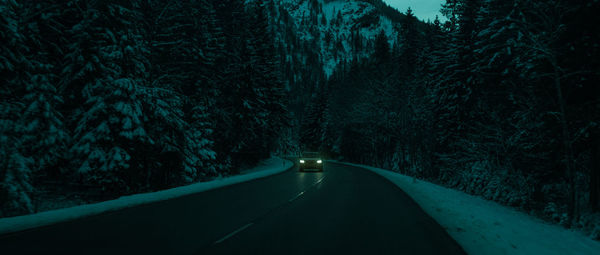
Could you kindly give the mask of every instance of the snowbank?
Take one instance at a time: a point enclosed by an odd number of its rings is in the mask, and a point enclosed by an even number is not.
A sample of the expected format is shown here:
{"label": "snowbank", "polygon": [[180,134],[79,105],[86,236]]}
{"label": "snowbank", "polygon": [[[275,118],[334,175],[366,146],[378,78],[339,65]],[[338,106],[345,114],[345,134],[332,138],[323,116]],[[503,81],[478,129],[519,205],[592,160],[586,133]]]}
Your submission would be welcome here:
{"label": "snowbank", "polygon": [[149,203],[171,199],[187,195],[201,192],[252,180],[280,173],[290,168],[294,164],[290,161],[274,157],[264,161],[258,166],[249,170],[243,171],[244,174],[218,179],[212,181],[193,184],[189,185],[156,192],[139,194],[124,196],[114,200],[48,211],[35,214],[4,218],[0,218],[0,234],[5,234],[24,230],[48,225],[56,223],[94,215]]}
{"label": "snowbank", "polygon": [[476,196],[469,195],[459,191],[443,187],[386,170],[357,164],[338,162],[336,163],[365,168],[382,176],[394,183],[409,195],[451,235],[464,249],[470,255],[520,254],[528,255],[535,254],[553,255],[584,254],[600,254],[600,242],[595,241],[581,233],[568,230],[559,226],[546,223],[541,220],[519,211]]}

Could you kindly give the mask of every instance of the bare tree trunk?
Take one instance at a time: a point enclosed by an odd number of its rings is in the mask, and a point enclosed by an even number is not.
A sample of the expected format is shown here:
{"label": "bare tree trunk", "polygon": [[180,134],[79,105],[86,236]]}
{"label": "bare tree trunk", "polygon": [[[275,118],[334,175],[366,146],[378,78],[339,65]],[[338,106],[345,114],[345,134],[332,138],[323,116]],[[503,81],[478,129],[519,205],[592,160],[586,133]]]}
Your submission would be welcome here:
{"label": "bare tree trunk", "polygon": [[569,224],[578,219],[578,211],[575,178],[576,180],[574,165],[573,167],[574,158],[571,140],[566,114],[566,108],[559,75],[559,71],[555,67],[554,77],[554,81],[559,107],[559,120],[561,127],[563,144],[565,151],[565,158],[566,176],[568,181],[569,187],[568,197],[569,197],[568,211],[569,219]]}

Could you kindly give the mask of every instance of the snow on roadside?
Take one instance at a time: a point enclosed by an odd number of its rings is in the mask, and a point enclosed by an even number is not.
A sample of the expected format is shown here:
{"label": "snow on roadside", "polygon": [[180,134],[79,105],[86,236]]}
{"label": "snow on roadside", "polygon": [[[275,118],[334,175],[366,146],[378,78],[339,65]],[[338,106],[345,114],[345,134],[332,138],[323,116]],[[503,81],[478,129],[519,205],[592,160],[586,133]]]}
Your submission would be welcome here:
{"label": "snow on roadside", "polygon": [[364,168],[379,174],[398,186],[416,201],[422,209],[435,219],[464,249],[470,255],[522,254],[526,255],[537,254],[551,255],[588,254],[600,254],[600,242],[595,241],[581,233],[550,224],[527,214],[485,199],[403,175],[387,170],[361,165],[341,162],[337,163]]}
{"label": "snow on roadside", "polygon": [[60,222],[67,221],[117,210],[149,203],[161,201],[210,190],[256,179],[261,178],[280,173],[290,168],[293,164],[291,161],[275,157],[273,157],[260,163],[257,167],[243,171],[243,174],[189,185],[156,192],[137,194],[126,196],[113,200],[42,212],[34,214],[4,218],[0,218],[0,234],[5,234],[48,225]]}

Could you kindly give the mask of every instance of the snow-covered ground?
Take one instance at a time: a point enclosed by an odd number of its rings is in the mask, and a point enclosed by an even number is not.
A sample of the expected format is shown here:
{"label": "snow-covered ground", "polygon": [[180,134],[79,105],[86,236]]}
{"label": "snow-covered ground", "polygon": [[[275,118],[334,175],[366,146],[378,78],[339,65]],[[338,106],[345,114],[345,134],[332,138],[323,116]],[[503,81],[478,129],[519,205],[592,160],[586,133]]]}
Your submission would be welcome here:
{"label": "snow-covered ground", "polygon": [[114,200],[48,211],[35,214],[5,218],[0,218],[0,234],[5,234],[48,225],[107,212],[154,202],[166,200],[214,189],[226,186],[261,178],[282,172],[290,168],[293,164],[291,161],[275,157],[273,157],[260,163],[257,167],[242,171],[242,174],[234,176],[189,185],[156,192],[139,194],[124,196]]}
{"label": "snow-covered ground", "polygon": [[600,254],[600,242],[595,241],[581,233],[569,230],[559,226],[550,224],[527,214],[482,198],[466,194],[462,192],[444,187],[386,170],[363,165],[339,162],[343,164],[365,168],[379,174],[398,186],[410,196],[450,234],[464,249],[470,255],[494,255],[498,254],[533,255],[541,254],[545,255]]}

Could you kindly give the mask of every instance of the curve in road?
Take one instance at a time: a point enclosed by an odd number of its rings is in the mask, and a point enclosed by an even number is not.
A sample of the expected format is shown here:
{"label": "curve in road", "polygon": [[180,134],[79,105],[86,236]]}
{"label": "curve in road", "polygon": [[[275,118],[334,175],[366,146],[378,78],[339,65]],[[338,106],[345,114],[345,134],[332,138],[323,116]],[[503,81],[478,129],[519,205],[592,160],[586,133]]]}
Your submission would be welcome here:
{"label": "curve in road", "polygon": [[0,236],[0,250],[5,254],[464,254],[462,248],[429,216],[408,196],[397,187],[382,177],[364,169],[327,162],[324,172],[307,172],[289,171],[269,177],[175,199],[140,206],[8,235]]}

